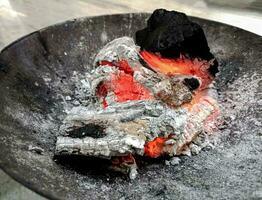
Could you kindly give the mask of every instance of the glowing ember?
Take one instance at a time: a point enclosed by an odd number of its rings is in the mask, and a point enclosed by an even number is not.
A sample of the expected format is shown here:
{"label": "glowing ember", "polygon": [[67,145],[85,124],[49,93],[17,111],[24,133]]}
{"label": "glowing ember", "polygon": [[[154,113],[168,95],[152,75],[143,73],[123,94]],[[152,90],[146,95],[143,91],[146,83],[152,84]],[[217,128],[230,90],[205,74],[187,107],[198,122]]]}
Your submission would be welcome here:
{"label": "glowing ember", "polygon": [[201,80],[201,84],[200,88],[202,89],[207,87],[212,81],[213,79],[212,75],[209,74],[208,70],[210,66],[210,64],[206,61],[200,61],[197,59],[192,60],[185,58],[179,58],[175,59],[163,58],[159,55],[145,51],[141,51],[140,54],[150,67],[154,70],[169,76],[182,75],[189,75],[197,77]]}
{"label": "glowing ember", "polygon": [[134,164],[135,162],[135,160],[132,154],[127,154],[129,155],[118,157],[114,157],[111,161],[113,165],[119,165],[124,163],[125,164]]}
{"label": "glowing ember", "polygon": [[175,135],[173,134],[169,134],[168,137],[157,137],[153,140],[148,142],[144,145],[144,155],[149,156],[147,157],[155,158],[159,157],[163,155],[168,155],[173,152],[173,148],[174,142],[173,137],[175,137]]}
{"label": "glowing ember", "polygon": [[151,99],[153,98],[149,90],[135,80],[134,80],[133,76],[134,72],[132,68],[129,65],[127,61],[123,60],[114,63],[106,61],[101,61],[100,64],[113,67],[113,66],[118,68],[121,72],[117,74],[111,74],[111,81],[108,81],[101,83],[97,90],[97,94],[98,96],[103,98],[102,101],[105,109],[108,105],[105,98],[110,90],[111,91],[112,91],[116,97],[116,101],[119,102],[124,102],[132,100],[142,100]]}
{"label": "glowing ember", "polygon": [[144,147],[144,154],[147,156],[154,158],[161,156],[163,154],[163,150],[165,145],[165,143],[167,139],[163,137],[158,137],[156,138],[152,141],[147,142]]}
{"label": "glowing ember", "polygon": [[141,100],[150,99],[152,98],[149,91],[142,85],[140,84],[136,81],[134,79],[131,75],[127,74],[124,74],[120,73],[122,74],[112,76],[112,81],[111,86],[113,91],[117,98],[117,101],[120,102],[124,102],[130,100]]}
{"label": "glowing ember", "polygon": [[[219,112],[216,101],[208,94],[209,89],[204,89],[212,82],[213,78],[208,71],[209,64],[203,61],[203,62],[196,60],[193,61],[185,58],[171,59],[162,58],[158,55],[144,51],[140,52],[140,53],[143,58],[153,69],[161,74],[167,75],[175,78],[178,75],[187,75],[196,77],[202,81],[201,89],[194,92],[193,97],[191,101],[182,105],[183,108],[187,109],[190,116],[196,116],[200,113],[207,111],[204,109],[212,109],[210,116],[205,120],[204,127],[205,130],[210,130],[210,124],[217,119]],[[117,102],[120,102],[155,99],[150,92],[144,85],[134,80],[134,69],[124,59],[116,62],[103,61],[98,64],[111,67],[116,67],[120,72],[116,73],[112,73],[110,81],[105,81],[98,86],[97,95],[103,99],[102,103],[105,109],[107,106],[106,97],[111,90],[114,94]],[[170,138],[171,134],[169,137],[157,137],[151,141],[146,142],[144,146],[144,155],[153,158],[168,154],[174,150],[172,148],[174,143],[167,145],[166,143]],[[177,154],[181,154],[186,149],[188,144],[196,137],[197,133],[194,126],[198,124],[197,119],[195,124],[193,123],[191,118],[187,124],[184,131],[184,139],[186,140],[176,147]]]}

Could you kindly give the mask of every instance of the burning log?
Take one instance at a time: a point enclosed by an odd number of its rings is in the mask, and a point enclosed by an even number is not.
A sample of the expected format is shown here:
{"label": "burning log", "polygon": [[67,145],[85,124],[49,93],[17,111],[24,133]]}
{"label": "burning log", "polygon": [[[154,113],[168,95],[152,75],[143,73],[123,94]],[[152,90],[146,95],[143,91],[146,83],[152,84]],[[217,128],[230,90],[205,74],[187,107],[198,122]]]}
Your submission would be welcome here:
{"label": "burning log", "polygon": [[214,96],[215,91],[210,89],[216,71],[217,63],[209,49],[203,31],[200,26],[190,21],[184,14],[173,11],[157,10],[149,19],[147,28],[137,32],[136,37],[137,46],[132,38],[124,37],[116,39],[108,43],[96,56],[93,70],[88,73],[88,92],[94,98],[88,107],[79,106],[72,109],[68,114],[60,128],[60,132],[57,138],[55,155],[76,155],[93,156],[102,158],[111,159],[114,170],[129,174],[130,178],[135,178],[137,166],[133,155],[142,155],[154,158],[164,155],[173,156],[183,154],[191,143],[199,134],[208,129],[206,124],[215,117],[220,112]]}

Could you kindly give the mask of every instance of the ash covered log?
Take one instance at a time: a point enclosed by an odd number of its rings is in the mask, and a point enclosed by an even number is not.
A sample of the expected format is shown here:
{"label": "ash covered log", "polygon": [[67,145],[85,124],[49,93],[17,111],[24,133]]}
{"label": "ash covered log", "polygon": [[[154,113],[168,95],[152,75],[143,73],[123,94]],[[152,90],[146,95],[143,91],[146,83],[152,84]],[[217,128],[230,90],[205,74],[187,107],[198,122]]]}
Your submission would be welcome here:
{"label": "ash covered log", "polygon": [[147,27],[143,29],[136,32],[136,43],[144,50],[155,53],[160,53],[162,57],[171,58],[178,58],[182,55],[191,58],[198,58],[209,61],[213,59],[213,64],[210,66],[209,71],[213,76],[218,72],[218,64],[213,55],[210,51],[204,32],[200,25],[189,20],[189,18],[183,13],[175,11],[168,11],[164,9],[157,9],[152,14],[147,22]]}
{"label": "ash covered log", "polygon": [[[56,155],[75,154],[108,158],[116,156],[126,155],[130,153],[144,155],[144,144],[153,140],[158,137],[164,138],[161,151],[157,154],[145,152],[149,157],[157,157],[166,154],[171,156],[183,153],[184,147],[188,144],[199,134],[204,130],[204,124],[207,118],[214,112],[218,110],[217,102],[209,97],[204,95],[190,108],[189,112],[187,108],[171,109],[160,102],[134,101],[109,106],[107,109],[95,110],[86,110],[85,108],[79,107],[69,114],[65,121],[66,128],[62,128],[62,132],[70,132],[79,127],[83,127],[87,125],[98,124],[105,127],[102,138],[95,137],[94,134],[83,134],[82,138],[73,138],[73,134],[58,137],[56,148]],[[168,137],[170,133],[172,136]]]}
{"label": "ash covered log", "polygon": [[[107,107],[108,108],[89,109],[79,106],[71,110],[60,129],[60,136],[75,137],[74,134],[80,135],[75,130],[86,126],[91,127],[91,125],[97,127],[97,126],[104,127],[99,135],[111,135],[120,133],[132,135],[136,136],[145,141],[151,140],[158,136],[164,136],[170,132],[176,132],[176,134],[183,134],[186,120],[188,115],[186,109],[171,109],[160,101],[145,101],[142,100],[138,101],[130,101],[122,103],[116,103]],[[95,138],[94,134],[90,133],[88,135],[89,130],[84,133],[81,137],[90,136]]]}
{"label": "ash covered log", "polygon": [[88,137],[80,138],[60,137],[62,136],[57,137],[56,147],[55,154],[58,155],[78,155],[91,156],[110,159],[113,156],[123,156],[129,154],[138,154],[143,155],[144,141],[135,136],[124,134],[118,133],[116,134],[107,135],[107,136],[103,138],[96,138]]}

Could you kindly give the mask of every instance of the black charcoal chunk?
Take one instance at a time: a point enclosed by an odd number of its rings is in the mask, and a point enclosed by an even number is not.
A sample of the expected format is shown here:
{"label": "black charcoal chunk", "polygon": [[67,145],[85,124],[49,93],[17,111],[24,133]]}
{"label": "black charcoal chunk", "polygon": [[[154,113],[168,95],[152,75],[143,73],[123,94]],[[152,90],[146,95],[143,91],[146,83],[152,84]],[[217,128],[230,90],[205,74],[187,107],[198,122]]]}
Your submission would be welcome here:
{"label": "black charcoal chunk", "polygon": [[[204,60],[208,60],[215,59],[213,55],[210,51],[204,32],[200,25],[189,20],[189,18],[183,13],[178,12],[174,11],[168,11],[164,9],[156,9],[153,13],[147,22],[147,27],[143,29],[136,32],[136,42],[141,48],[150,52],[159,52],[163,57],[172,58],[178,58],[181,54],[188,57],[193,58],[200,58]],[[210,72],[213,76],[217,71],[218,64],[216,60],[210,68]]]}

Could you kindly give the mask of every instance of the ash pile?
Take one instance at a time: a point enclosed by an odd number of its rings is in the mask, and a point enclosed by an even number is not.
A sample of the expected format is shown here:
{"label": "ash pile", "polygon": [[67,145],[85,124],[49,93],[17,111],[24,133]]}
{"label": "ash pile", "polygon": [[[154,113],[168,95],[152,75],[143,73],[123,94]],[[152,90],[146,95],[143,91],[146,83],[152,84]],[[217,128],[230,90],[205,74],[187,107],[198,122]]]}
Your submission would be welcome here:
{"label": "ash pile", "polygon": [[219,109],[216,99],[216,92],[212,85],[217,71],[218,63],[210,52],[203,30],[199,25],[190,21],[185,14],[173,11],[157,9],[149,19],[145,29],[137,31],[135,42],[132,38],[126,37],[119,38],[110,42],[100,50],[95,58],[92,71],[87,72],[85,82],[85,91],[82,95],[86,101],[86,106],[80,105],[73,108],[68,114],[61,127],[57,138],[55,156],[73,155],[92,156],[111,160],[113,169],[128,174],[131,179],[135,178],[137,174],[135,155],[145,156],[155,158],[162,156],[177,156],[183,154],[189,155],[191,151],[197,153],[201,147],[200,134],[211,134],[219,115]]}

